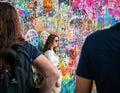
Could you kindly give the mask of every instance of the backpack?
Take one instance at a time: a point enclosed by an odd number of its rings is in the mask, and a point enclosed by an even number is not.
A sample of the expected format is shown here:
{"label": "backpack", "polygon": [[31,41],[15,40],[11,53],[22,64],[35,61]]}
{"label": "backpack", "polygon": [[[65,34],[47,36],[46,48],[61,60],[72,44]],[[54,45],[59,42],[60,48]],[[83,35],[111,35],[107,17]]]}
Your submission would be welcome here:
{"label": "backpack", "polygon": [[9,64],[11,68],[10,70],[6,69],[1,69],[0,72],[0,93],[37,93],[38,89],[36,88],[35,88],[33,80],[33,76],[32,67],[32,61],[27,52],[27,49],[22,45],[14,45],[13,47],[5,49],[5,50],[2,54],[2,55],[5,59],[6,64]]}

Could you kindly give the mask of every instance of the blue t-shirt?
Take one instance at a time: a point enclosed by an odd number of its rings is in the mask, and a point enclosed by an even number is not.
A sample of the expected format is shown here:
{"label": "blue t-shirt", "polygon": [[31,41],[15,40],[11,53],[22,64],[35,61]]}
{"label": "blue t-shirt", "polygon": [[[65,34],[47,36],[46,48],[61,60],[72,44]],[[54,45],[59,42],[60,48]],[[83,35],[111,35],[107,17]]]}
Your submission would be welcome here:
{"label": "blue t-shirt", "polygon": [[33,60],[39,56],[40,54],[41,56],[41,52],[34,46],[27,42],[23,42],[25,43],[23,44],[26,48],[28,52],[29,55],[32,59]]}
{"label": "blue t-shirt", "polygon": [[120,23],[118,23],[118,24],[114,26],[109,29],[107,29],[102,31],[98,31],[94,33],[87,37],[85,42],[83,46],[80,58],[77,69],[76,73],[77,75],[88,79],[92,79],[95,80],[97,91],[97,93],[120,93]]}

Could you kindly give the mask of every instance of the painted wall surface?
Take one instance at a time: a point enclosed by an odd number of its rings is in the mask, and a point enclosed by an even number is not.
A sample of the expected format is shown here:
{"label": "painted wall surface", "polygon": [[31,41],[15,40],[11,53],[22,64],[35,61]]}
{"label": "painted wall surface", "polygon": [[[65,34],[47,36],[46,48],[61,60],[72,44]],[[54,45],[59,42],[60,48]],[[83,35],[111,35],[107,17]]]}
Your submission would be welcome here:
{"label": "painted wall surface", "polygon": [[[120,21],[120,0],[58,0],[9,0],[12,4],[14,4],[18,12],[20,20],[21,20],[23,31],[23,33],[28,41],[42,51],[43,46],[46,39],[49,34],[50,33],[54,33],[59,35],[60,37],[60,44],[58,50],[58,54],[60,59],[61,65],[61,69],[63,77],[62,82],[62,86],[61,93],[73,93],[73,92],[75,88],[75,72],[78,61],[80,56],[79,55],[81,51],[82,46],[86,37],[87,36],[95,31],[103,29],[108,28],[113,25]],[[94,85],[92,93],[96,93],[96,90]]]}

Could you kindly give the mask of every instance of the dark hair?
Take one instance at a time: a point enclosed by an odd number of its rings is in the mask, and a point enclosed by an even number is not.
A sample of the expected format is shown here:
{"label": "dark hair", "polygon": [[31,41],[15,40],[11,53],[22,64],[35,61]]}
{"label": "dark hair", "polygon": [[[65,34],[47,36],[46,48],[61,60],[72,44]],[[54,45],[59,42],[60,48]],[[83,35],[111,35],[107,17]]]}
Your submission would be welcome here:
{"label": "dark hair", "polygon": [[0,43],[1,41],[0,48],[0,70],[4,65],[5,67],[5,64],[3,56],[1,55],[2,51],[3,51],[7,48],[12,46],[17,43],[21,43],[25,40],[24,39],[22,36],[22,31],[18,15],[16,10],[15,9],[10,3],[6,2],[0,2]]}
{"label": "dark hair", "polygon": [[[53,45],[54,40],[57,36],[59,39],[58,35],[52,34],[50,34],[47,39],[44,46],[43,53],[47,51],[48,50],[50,50],[52,45]],[[55,47],[53,49],[56,53]]]}

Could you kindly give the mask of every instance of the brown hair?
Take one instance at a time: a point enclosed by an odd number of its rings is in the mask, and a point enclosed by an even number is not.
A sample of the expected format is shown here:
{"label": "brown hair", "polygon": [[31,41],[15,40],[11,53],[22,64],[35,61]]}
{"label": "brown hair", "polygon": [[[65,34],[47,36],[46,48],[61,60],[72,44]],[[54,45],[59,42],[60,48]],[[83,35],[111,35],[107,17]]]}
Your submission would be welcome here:
{"label": "brown hair", "polygon": [[2,53],[5,49],[12,46],[17,43],[22,43],[24,40],[22,36],[22,30],[20,24],[19,18],[16,10],[15,9],[10,3],[6,2],[0,2],[0,43],[1,41],[0,48],[0,70],[2,67],[6,67],[5,64],[4,57],[3,59]]}
{"label": "brown hair", "polygon": [[[58,36],[54,34],[50,34],[47,39],[45,43],[44,50],[43,48],[43,53],[47,51],[48,50],[50,50],[55,38],[56,37],[60,38]],[[56,53],[55,47],[53,49]]]}

